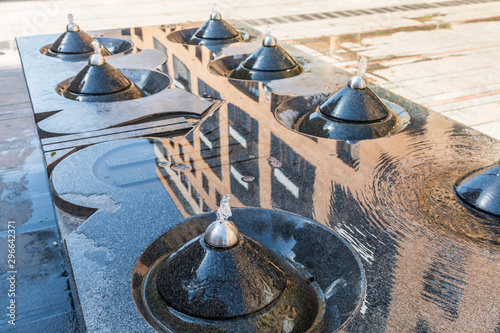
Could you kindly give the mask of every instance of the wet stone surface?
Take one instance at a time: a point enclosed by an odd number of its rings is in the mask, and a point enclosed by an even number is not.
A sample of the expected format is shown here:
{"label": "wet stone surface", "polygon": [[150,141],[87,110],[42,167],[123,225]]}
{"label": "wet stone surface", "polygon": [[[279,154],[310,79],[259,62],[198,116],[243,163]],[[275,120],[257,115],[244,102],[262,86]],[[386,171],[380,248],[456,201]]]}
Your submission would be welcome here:
{"label": "wet stone surface", "polygon": [[[260,44],[259,40],[227,45],[215,53],[208,48],[174,43],[166,37],[170,31],[165,27],[144,28],[141,38],[131,29],[131,41],[161,49],[168,53],[167,72],[177,88],[170,90],[201,96],[211,96],[225,103],[206,116],[195,129],[180,138],[130,139],[103,143],[80,150],[63,159],[50,174],[55,198],[67,202],[62,208],[70,215],[90,208],[89,218],[65,238],[81,311],[88,331],[100,332],[105,330],[147,332],[153,331],[136,309],[130,293],[143,287],[141,279],[162,255],[173,251],[203,232],[189,218],[216,209],[222,196],[229,193],[238,208],[264,208],[276,214],[297,214],[312,221],[317,228],[327,228],[332,237],[340,236],[359,255],[366,289],[358,301],[359,289],[348,289],[359,266],[357,261],[346,261],[323,249],[319,234],[309,233],[299,222],[296,229],[279,223],[269,225],[270,217],[251,223],[238,225],[240,230],[288,260],[312,272],[332,310],[324,315],[331,325],[355,332],[413,331],[494,332],[498,327],[500,257],[498,219],[475,213],[463,206],[454,193],[454,184],[465,175],[498,162],[496,141],[379,87],[371,86],[377,96],[408,111],[410,119],[403,131],[371,140],[343,140],[311,137],[293,131],[276,120],[274,111],[281,105],[297,100],[304,105],[316,105],[328,95],[346,85],[349,74],[282,44],[292,56],[307,60],[310,70],[295,77],[266,83],[237,80],[214,74],[241,61]],[[156,247],[155,239],[174,228],[177,239],[166,238]],[[197,24],[173,26],[172,31],[195,28]],[[286,326],[269,320],[269,331]],[[169,166],[187,164],[190,170],[174,170]],[[138,260],[151,243],[152,255]],[[256,177],[251,183],[241,180],[244,176]],[[28,79],[33,69],[26,66]],[[332,275],[324,266],[334,267]],[[124,62],[131,58],[114,58]],[[346,272],[344,277],[334,272]]]}
{"label": "wet stone surface", "polygon": [[[12,319],[5,315],[0,319],[0,331],[15,332],[79,332],[80,328],[73,305],[73,295],[69,285],[67,267],[65,263],[56,224],[49,187],[31,111],[27,112],[22,110],[8,114],[0,114],[0,120],[3,130],[1,137],[0,180],[0,252],[6,256],[0,263],[0,288],[4,292],[0,298],[5,309],[10,300],[15,300],[15,327],[7,322]],[[9,246],[15,244],[14,262],[8,262]],[[11,281],[15,281],[13,291],[15,295],[9,296],[9,291],[12,287]],[[8,236],[13,234],[15,230],[15,240]],[[15,279],[8,280],[14,275]]]}
{"label": "wet stone surface", "polygon": [[[169,230],[153,242],[143,253],[136,264],[132,278],[133,297],[139,310],[152,326],[160,331],[173,330],[180,332],[189,332],[194,330],[236,332],[246,332],[250,331],[271,332],[281,329],[290,332],[331,332],[344,325],[352,313],[360,304],[364,286],[363,275],[357,258],[349,247],[332,233],[299,216],[263,209],[234,209],[232,218],[242,232],[261,244],[266,249],[260,253],[264,256],[268,250],[273,252],[279,266],[286,275],[286,287],[281,294],[273,295],[276,299],[271,305],[252,315],[218,320],[214,318],[204,319],[197,316],[190,316],[171,310],[173,295],[162,297],[163,275],[168,272],[163,268],[168,264],[171,253],[173,261],[180,252],[201,243],[199,237],[195,237],[183,248],[185,239],[197,233],[202,233],[208,224],[216,218],[214,213],[197,216]],[[230,280],[236,284],[224,291],[232,296],[233,308],[228,311],[237,311],[241,308],[238,302],[239,297],[248,298],[242,305],[249,306],[261,292],[245,294],[250,291],[248,284],[240,278]],[[204,273],[211,272],[222,276],[231,274],[231,270],[227,271],[209,270],[217,266],[209,265],[195,270],[197,278],[190,282],[203,278]],[[168,283],[179,285],[173,289],[178,289],[192,284],[182,284],[194,274],[187,271],[184,275],[177,272],[172,272],[176,277]],[[197,308],[194,303],[192,308],[202,312],[223,310],[224,306],[220,303],[211,308]],[[263,276],[254,280],[250,276],[244,278],[255,285],[265,281]],[[210,279],[202,279],[201,283],[208,283],[209,288],[220,284]],[[312,247],[316,256],[312,258],[308,248],[313,244],[317,244]],[[216,301],[221,295],[209,297],[206,302]],[[194,257],[192,261],[184,263],[181,267],[198,262]],[[331,281],[343,281],[342,285],[332,286]],[[214,263],[205,257],[202,264]],[[245,267],[240,267],[241,272],[245,272]],[[145,267],[151,268],[148,272]]]}

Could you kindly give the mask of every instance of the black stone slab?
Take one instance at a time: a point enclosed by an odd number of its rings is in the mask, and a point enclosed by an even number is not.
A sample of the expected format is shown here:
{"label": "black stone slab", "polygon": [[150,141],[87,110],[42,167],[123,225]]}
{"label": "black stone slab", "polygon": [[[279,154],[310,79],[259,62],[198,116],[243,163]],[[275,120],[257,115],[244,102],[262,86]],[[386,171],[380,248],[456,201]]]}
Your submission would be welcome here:
{"label": "black stone slab", "polygon": [[192,125],[184,121],[183,123],[173,124],[146,129],[119,133],[107,135],[103,135],[85,139],[80,139],[45,145],[43,147],[45,151],[53,152],[54,151],[85,146],[113,140],[126,139],[136,137],[159,136],[172,135],[178,133],[184,133],[193,128]]}
{"label": "black stone slab", "polygon": [[[416,329],[431,331],[494,331],[498,326],[500,257],[500,223],[497,219],[479,214],[463,206],[454,193],[454,183],[466,174],[497,162],[500,151],[500,143],[486,136],[378,87],[371,87],[378,97],[401,106],[410,114],[410,122],[404,130],[392,136],[357,142],[308,137],[283,126],[275,119],[274,112],[281,103],[299,95],[311,100],[318,100],[344,86],[349,76],[343,71],[281,43],[291,55],[309,62],[309,71],[293,78],[266,83],[228,79],[210,72],[210,61],[232,57],[235,63],[257,48],[253,41],[223,47],[217,54],[204,47],[184,45],[167,40],[168,32],[193,28],[197,24],[187,24],[170,28],[164,26],[131,30],[131,40],[137,45],[161,48],[168,56],[166,70],[176,87],[203,97],[221,99],[226,103],[204,119],[199,126],[180,139],[129,139],[98,144],[78,151],[62,160],[52,172],[54,196],[61,208],[71,216],[87,212],[86,221],[65,238],[80,307],[89,332],[106,330],[148,332],[152,331],[138,314],[131,299],[130,272],[141,253],[154,239],[186,218],[216,209],[222,195],[230,193],[234,207],[257,207],[293,213],[314,221],[340,235],[357,252],[365,269],[366,292],[359,310],[351,318],[344,331],[357,332],[412,331]],[[345,281],[335,280],[325,290],[325,297],[333,297]],[[312,242],[306,245],[311,254],[316,251]],[[140,156],[139,161],[128,156]],[[272,232],[263,234],[271,238]]]}

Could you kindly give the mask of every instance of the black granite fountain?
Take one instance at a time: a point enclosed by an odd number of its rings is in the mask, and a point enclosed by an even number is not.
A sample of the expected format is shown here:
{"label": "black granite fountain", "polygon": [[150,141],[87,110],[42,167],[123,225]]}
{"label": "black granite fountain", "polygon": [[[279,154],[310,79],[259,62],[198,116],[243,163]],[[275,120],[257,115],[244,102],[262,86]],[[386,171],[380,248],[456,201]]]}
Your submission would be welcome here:
{"label": "black granite fountain", "polygon": [[245,80],[251,80],[267,82],[268,81],[289,78],[302,74],[307,66],[306,62],[300,62],[295,59],[277,43],[276,39],[271,33],[271,29],[268,25],[265,38],[264,36],[261,47],[251,54],[247,56],[242,61],[241,56],[235,57],[226,57],[218,59],[211,63],[210,68],[214,74],[224,76],[232,79]]}
{"label": "black granite fountain", "polygon": [[61,96],[73,100],[85,102],[112,102],[129,100],[141,98],[157,93],[167,88],[170,84],[170,79],[164,74],[156,71],[133,69],[124,70],[120,71],[107,63],[101,52],[100,44],[95,40],[92,42],[94,49],[94,53],[89,57],[88,64],[73,78],[68,79],[57,85],[56,90]]}
{"label": "black granite fountain", "polygon": [[312,136],[333,139],[355,141],[385,137],[402,131],[409,121],[409,115],[400,107],[391,102],[380,99],[368,86],[365,78],[366,74],[367,58],[362,56],[358,70],[358,74],[350,79],[346,86],[328,97],[319,104],[309,103],[302,97],[289,100],[277,108],[275,114],[278,121],[282,124],[298,132]]}
{"label": "black granite fountain", "polygon": [[[80,28],[77,24],[73,22],[73,15],[68,13],[68,18],[69,22],[64,33],[59,36],[55,42],[40,49],[40,52],[45,55],[67,61],[79,61],[87,59],[95,49],[92,45],[93,38],[84,31],[80,30]],[[123,39],[104,37],[96,37],[101,44],[100,48],[102,56],[107,56],[121,53],[126,54],[132,51],[133,45],[131,42]]]}
{"label": "black granite fountain", "polygon": [[[17,39],[51,184],[57,219],[70,272],[74,302],[83,330],[90,332],[296,332],[477,331],[494,332],[498,327],[500,231],[495,195],[498,163],[486,170],[484,166],[498,161],[500,143],[376,85],[367,85],[362,71],[348,83],[350,74],[283,42],[280,46],[304,69],[301,75],[261,82],[229,77],[261,41],[225,44],[217,56],[209,46],[175,42],[166,25],[104,31],[102,35],[128,38],[144,51],[105,60],[144,92],[132,74],[135,69],[166,72],[175,84],[175,89],[165,89],[152,95],[124,101],[96,103],[63,98],[53,88],[66,79],[62,92],[85,64],[55,60],[40,53],[38,48],[56,39],[54,35],[21,37]],[[223,193],[230,193],[233,205],[231,223],[225,221],[228,213],[216,215]],[[204,22],[190,22],[169,27],[171,31],[192,31],[191,37]],[[258,33],[244,22],[231,22],[233,26],[257,37]],[[117,92],[128,84],[117,78]],[[191,124],[185,119],[188,114],[198,118]],[[271,49],[274,39],[267,35],[267,43]],[[323,121],[324,133],[314,121]],[[472,198],[465,204],[459,195]],[[305,129],[299,132],[299,119]],[[307,60],[307,71],[300,59]],[[100,65],[102,55],[94,57]]]}
{"label": "black granite fountain", "polygon": [[216,5],[214,5],[210,18],[199,28],[184,29],[179,31],[175,31],[169,34],[167,38],[172,41],[177,43],[195,45],[201,45],[209,47],[218,46],[245,41],[249,39],[249,34],[242,30],[238,30],[225,20],[223,18]]}
{"label": "black granite fountain", "polygon": [[455,191],[459,199],[466,205],[471,208],[483,213],[490,214],[500,219],[500,165],[497,163],[496,165],[481,169],[467,175],[456,184]]}
{"label": "black granite fountain", "polygon": [[[192,239],[174,251],[165,253],[158,257],[162,242],[177,243],[184,237],[181,226],[171,229],[150,245],[140,257],[133,274],[133,295],[138,309],[151,326],[162,332],[184,332],[220,330],[226,332],[274,332],[279,327],[286,332],[331,332],[345,324],[346,313],[340,314],[335,309],[341,308],[349,312],[354,310],[359,304],[363,286],[361,269],[354,254],[330,233],[292,215],[272,213],[268,215],[263,209],[248,209],[236,210],[235,218],[244,219],[237,224],[269,224],[277,238],[270,247],[266,234],[245,226],[246,234],[240,233],[237,226],[227,219],[232,215],[227,194],[221,201],[215,222],[211,223],[201,235]],[[326,249],[340,248],[335,257],[328,260],[310,258],[307,264],[301,264],[282,255],[284,249],[279,240],[292,230],[296,241],[305,244],[313,239],[302,239],[307,233]],[[348,280],[343,291],[343,296],[339,295],[334,300],[326,299],[322,289],[323,279],[316,280],[313,272],[319,273],[318,269],[323,270],[322,274],[341,276]],[[184,221],[184,229],[198,230],[206,226],[207,218],[214,218],[212,213]],[[145,262],[154,262],[147,273],[143,275]],[[306,246],[294,255],[306,258]],[[262,221],[262,217],[273,217],[267,221]],[[263,239],[267,247],[258,241]]]}

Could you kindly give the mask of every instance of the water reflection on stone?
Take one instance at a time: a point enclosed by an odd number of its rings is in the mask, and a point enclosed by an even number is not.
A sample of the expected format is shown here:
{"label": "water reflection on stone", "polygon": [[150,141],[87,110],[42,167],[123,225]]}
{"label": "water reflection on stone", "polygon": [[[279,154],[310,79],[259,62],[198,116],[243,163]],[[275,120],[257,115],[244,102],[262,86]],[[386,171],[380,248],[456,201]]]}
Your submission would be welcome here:
{"label": "water reflection on stone", "polygon": [[[291,131],[274,120],[273,113],[277,105],[291,98],[272,91],[269,99],[261,83],[248,81],[243,84],[222,79],[205,70],[213,55],[210,51],[167,41],[166,32],[156,28],[142,31],[141,39],[132,31],[132,38],[136,45],[164,47],[169,56],[166,70],[179,88],[189,90],[201,97],[214,96],[227,102],[211,113],[189,134],[176,140],[165,138],[150,139],[151,151],[157,158],[147,162],[156,167],[157,183],[162,185],[180,213],[186,218],[216,209],[223,194],[230,193],[235,207],[259,207],[277,211],[285,211],[309,218],[338,233],[360,256],[366,280],[366,292],[358,307],[355,295],[360,289],[344,289],[346,278],[332,281],[319,268],[313,279],[325,283],[323,290],[326,300],[336,304],[324,315],[339,324],[350,321],[344,330],[351,332],[372,332],[417,330],[456,332],[469,331],[474,328],[488,332],[498,329],[500,256],[499,251],[500,222],[497,218],[474,212],[463,205],[454,194],[454,186],[461,177],[498,161],[498,150],[492,150],[493,141],[422,107],[411,103],[380,88],[373,88],[378,96],[401,106],[411,114],[411,120],[405,130],[394,136],[362,141],[346,141],[309,137]],[[264,218],[256,219],[247,225],[238,226],[241,232],[251,231],[265,247],[279,242],[280,255],[315,267],[319,258],[354,274],[355,261],[348,267],[325,252],[319,257],[314,255],[320,245],[308,240],[316,235],[287,226],[285,217],[275,217],[280,227],[269,225]],[[175,231],[183,235],[180,240],[162,239],[163,244],[173,251],[204,229],[180,224]],[[262,322],[262,327],[292,329],[289,321],[283,315],[278,323],[269,318]],[[314,95],[297,99],[304,105],[317,103],[326,97],[324,90]],[[190,171],[176,172],[162,163],[189,165]],[[155,247],[152,251],[157,258],[166,252]],[[331,83],[331,87],[346,84],[340,78]],[[249,175],[256,178],[249,184],[242,179]],[[157,207],[143,206],[144,211],[154,211]],[[144,259],[143,265],[150,267],[155,263]],[[352,301],[342,303],[339,296]],[[61,177],[54,169],[53,178]],[[127,186],[119,191],[132,191]],[[179,59],[196,59],[189,62]]]}

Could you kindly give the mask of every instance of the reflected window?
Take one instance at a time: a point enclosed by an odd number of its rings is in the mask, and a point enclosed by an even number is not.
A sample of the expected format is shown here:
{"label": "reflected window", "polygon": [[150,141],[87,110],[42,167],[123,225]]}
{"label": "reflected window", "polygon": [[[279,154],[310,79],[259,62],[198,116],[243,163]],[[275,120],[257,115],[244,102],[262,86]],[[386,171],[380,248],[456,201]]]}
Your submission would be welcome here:
{"label": "reflected window", "polygon": [[257,81],[235,80],[230,80],[230,83],[247,96],[254,100],[254,101],[258,101],[259,99],[259,82]]}
{"label": "reflected window", "polygon": [[[167,49],[166,48],[159,40],[154,37],[153,36],[153,40],[154,48],[162,52],[168,57]],[[168,68],[166,62],[161,65],[161,69],[164,73],[168,74]]]}
{"label": "reflected window", "polygon": [[183,62],[182,63],[174,54],[173,58],[174,78],[174,83],[176,87],[183,89],[189,92],[191,92],[191,85],[190,72]]}
{"label": "reflected window", "polygon": [[205,119],[200,128],[199,135],[200,141],[200,154],[205,163],[210,167],[210,171],[216,175],[220,179],[222,179],[221,158],[221,142],[220,135],[219,112],[217,111]]}
{"label": "reflected window", "polygon": [[215,189],[216,204],[218,207],[222,198],[222,195],[216,190]]}
{"label": "reflected window", "polygon": [[219,92],[207,84],[202,80],[198,78],[198,94],[200,97],[207,98],[213,98],[220,99],[221,97]]}
{"label": "reflected window", "polygon": [[[314,190],[309,184],[314,184],[316,167],[310,163],[303,157],[280,139],[271,133],[271,155],[281,163],[281,167],[277,168],[273,166],[271,175],[272,197],[273,207],[276,207],[293,212],[299,213],[306,217],[312,218],[314,208],[312,199]],[[307,178],[307,182],[303,181]]]}
{"label": "reflected window", "polygon": [[142,42],[143,40],[142,28],[138,27],[139,28],[134,28],[134,33]]}
{"label": "reflected window", "polygon": [[337,141],[336,153],[338,158],[347,165],[352,168],[356,170],[358,169],[359,161],[359,156],[360,148],[358,143],[351,144],[345,141]]}
{"label": "reflected window", "polygon": [[206,194],[209,194],[209,182],[207,177],[203,172],[202,174],[202,185],[204,190]]}
{"label": "reflected window", "polygon": [[[258,141],[259,131],[258,122],[242,109],[232,104],[228,104],[228,116],[229,122],[228,131],[228,135],[231,148],[230,160],[235,162],[230,165],[231,192],[244,204],[250,206],[260,206],[259,183]],[[253,181],[247,181],[248,177],[254,177]]]}
{"label": "reflected window", "polygon": [[153,37],[154,48],[162,52],[166,55],[169,55],[167,54],[167,50],[166,48],[157,38]]}
{"label": "reflected window", "polygon": [[196,57],[198,58],[201,63],[202,61],[202,54],[201,47],[197,47],[195,53]]}

